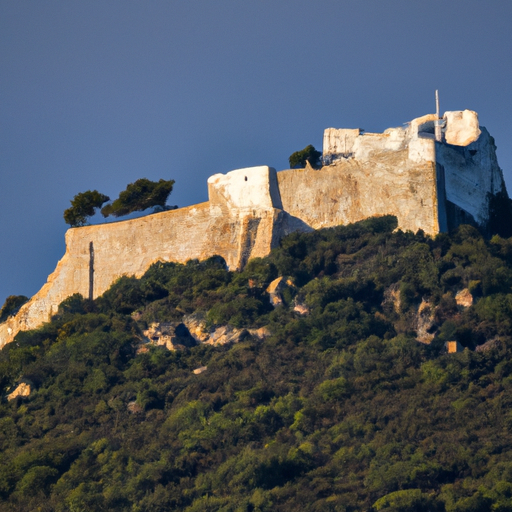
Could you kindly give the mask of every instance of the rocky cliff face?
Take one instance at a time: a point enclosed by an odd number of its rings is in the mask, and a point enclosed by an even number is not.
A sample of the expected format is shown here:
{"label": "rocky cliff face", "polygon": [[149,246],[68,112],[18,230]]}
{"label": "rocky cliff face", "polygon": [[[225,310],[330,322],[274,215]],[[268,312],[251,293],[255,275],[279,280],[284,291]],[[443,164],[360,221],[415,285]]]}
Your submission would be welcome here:
{"label": "rocky cliff face", "polygon": [[70,229],[66,235],[66,252],[42,289],[12,317],[0,325],[0,347],[10,342],[19,331],[36,328],[55,314],[60,302],[76,292],[92,299],[100,295],[121,275],[141,276],[155,261],[185,262],[190,259],[203,259],[216,255],[222,256],[231,270],[241,269],[250,258],[266,256],[284,235],[294,231],[304,231],[355,222],[371,216],[396,214],[400,229],[416,231],[420,229],[433,235],[468,219],[483,226],[489,219],[489,197],[506,190],[502,174],[497,163],[493,139],[483,127],[480,131],[476,112],[445,113],[443,143],[433,140],[435,116],[429,115],[413,120],[406,128],[391,128],[380,134],[364,134],[359,130],[328,129],[324,138],[324,159],[333,163],[317,171],[309,167],[279,172],[265,166],[238,170],[210,177],[208,181],[209,202],[140,218],[109,224]]}

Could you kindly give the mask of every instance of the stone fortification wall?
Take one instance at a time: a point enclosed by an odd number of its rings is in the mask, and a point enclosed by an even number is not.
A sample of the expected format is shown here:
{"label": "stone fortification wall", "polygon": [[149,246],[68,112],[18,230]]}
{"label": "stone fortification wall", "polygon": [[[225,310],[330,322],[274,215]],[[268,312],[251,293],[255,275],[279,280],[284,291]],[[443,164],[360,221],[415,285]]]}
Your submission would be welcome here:
{"label": "stone fortification wall", "polygon": [[[0,347],[11,341],[19,331],[36,328],[57,312],[58,305],[66,298],[75,293],[94,298],[105,292],[116,279],[124,275],[132,275],[139,277],[156,261],[185,262],[190,259],[204,259],[216,255],[222,256],[231,270],[241,268],[250,258],[267,255],[278,240],[275,233],[284,233],[298,227],[285,227],[289,224],[280,209],[273,208],[274,200],[279,200],[275,170],[267,167],[260,167],[249,173],[243,169],[241,184],[238,170],[230,180],[230,175],[218,175],[209,184],[212,201],[188,207],[115,223],[69,229],[66,235],[66,252],[42,289],[21,308],[18,314],[0,325]],[[247,182],[244,177],[249,174],[248,178],[257,185],[258,199],[266,198],[261,209],[256,202],[251,202],[243,188]],[[238,185],[242,185],[242,194],[237,195]]]}
{"label": "stone fortification wall", "polygon": [[283,171],[278,173],[279,187],[283,209],[291,215],[300,219],[314,229],[355,222],[371,216],[391,214],[396,215],[400,229],[416,231],[421,228],[430,235],[440,232],[437,175],[435,160],[435,142],[432,137],[425,137],[422,132],[424,125],[432,120],[430,115],[411,122],[408,128],[391,128],[382,133],[363,133],[359,130],[327,129],[324,135],[324,158],[334,156],[341,146],[345,155],[318,171],[309,168]]}
{"label": "stone fortification wall", "polygon": [[299,219],[312,228],[316,229],[355,222],[371,216],[391,214],[396,215],[401,229],[416,231],[421,228],[427,233],[434,234],[439,233],[438,208],[436,190],[436,169],[434,161],[426,161],[419,163],[410,160],[408,148],[400,151],[384,151],[374,150],[367,160],[345,159],[339,160],[319,171],[308,169],[296,169],[279,172],[278,179],[283,209],[292,216]]}
{"label": "stone fortification wall", "polygon": [[403,128],[391,128],[379,134],[350,130],[327,129],[324,135],[324,159],[333,162],[317,171],[310,167],[279,172],[266,166],[242,169],[208,178],[209,202],[117,223],[71,229],[66,233],[66,253],[45,285],[16,315],[0,325],[0,347],[12,340],[18,331],[38,327],[55,313],[61,301],[75,293],[94,298],[102,294],[121,275],[141,276],[154,261],[184,262],[193,258],[204,259],[214,255],[222,255],[230,269],[241,269],[250,258],[267,255],[283,236],[294,231],[304,231],[355,222],[371,216],[396,214],[400,229],[416,231],[421,228],[428,234],[434,235],[461,220],[471,219],[485,227],[489,217],[489,196],[505,190],[502,173],[497,163],[493,139],[484,128],[480,129],[476,113],[471,111],[445,113],[442,142],[434,141],[434,124],[440,122],[433,113],[416,119]]}
{"label": "stone fortification wall", "polygon": [[[313,183],[313,193],[306,208],[290,194],[280,190],[284,208],[311,225],[327,225],[332,214],[336,219],[357,220],[371,214],[380,214],[385,210],[398,216],[400,228],[416,230],[420,227],[431,234],[454,227],[461,221],[471,221],[485,228],[489,219],[489,197],[506,190],[502,172],[497,162],[494,141],[485,128],[479,126],[477,113],[470,110],[445,112],[442,122],[432,113],[411,121],[406,128],[391,128],[380,134],[366,134],[359,130],[328,128],[324,134],[324,160],[332,162],[334,183],[340,193],[339,200],[320,207],[321,193]],[[442,130],[441,139],[438,143],[434,136],[436,122],[441,122]],[[303,205],[309,195],[299,190]],[[311,212],[312,202],[321,209]],[[427,169],[432,162],[435,166],[434,173]],[[350,198],[345,198],[344,188],[350,191]],[[282,176],[283,183],[287,176]]]}
{"label": "stone fortification wall", "polygon": [[439,169],[444,175],[446,199],[469,214],[478,225],[485,226],[489,219],[489,196],[505,190],[505,185],[502,172],[498,164],[494,142],[488,131],[482,127],[476,140],[466,146],[460,146],[442,143],[436,143],[436,158]]}
{"label": "stone fortification wall", "polygon": [[351,158],[363,162],[372,159],[376,161],[379,157],[378,153],[400,151],[409,148],[408,158],[416,162],[426,160],[435,161],[435,149],[433,143],[427,140],[433,140],[434,114],[429,114],[412,120],[406,128],[389,128],[382,133],[365,133],[360,129],[341,129],[329,128],[324,131],[323,148],[323,159],[329,163],[340,158]]}

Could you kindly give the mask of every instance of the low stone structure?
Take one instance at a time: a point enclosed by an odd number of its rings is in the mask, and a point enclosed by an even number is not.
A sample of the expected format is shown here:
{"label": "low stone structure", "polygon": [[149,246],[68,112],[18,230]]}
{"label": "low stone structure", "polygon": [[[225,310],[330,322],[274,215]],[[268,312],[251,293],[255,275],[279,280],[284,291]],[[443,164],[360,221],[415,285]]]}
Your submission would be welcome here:
{"label": "low stone structure", "polygon": [[457,341],[448,341],[446,342],[445,343],[445,348],[447,353],[457,353],[462,352],[464,351],[464,347]]}
{"label": "low stone structure", "polygon": [[56,313],[59,303],[76,292],[90,298],[96,298],[107,290],[115,280],[124,275],[142,276],[152,263],[159,261],[185,262],[190,259],[204,259],[216,255],[222,256],[231,270],[242,269],[250,258],[266,256],[282,237],[294,231],[305,231],[355,222],[368,217],[391,214],[396,216],[400,229],[416,231],[421,229],[432,236],[469,220],[485,228],[490,218],[490,197],[506,192],[502,174],[497,162],[493,140],[485,128],[479,126],[477,113],[467,110],[445,113],[443,121],[443,141],[434,140],[435,115],[431,114],[413,120],[404,128],[391,128],[379,134],[365,133],[359,129],[327,129],[324,136],[323,162],[331,162],[318,171],[312,168],[277,171],[267,166],[255,167],[212,176],[208,180],[208,202],[125,221],[70,229],[66,234],[66,253],[39,292],[12,317],[0,325],[0,348],[13,340],[17,332],[38,327]]}
{"label": "low stone structure", "polygon": [[185,324],[181,322],[155,322],[151,324],[147,330],[143,331],[144,338],[144,342],[153,344],[159,346],[164,346],[169,350],[180,350],[189,347],[195,346],[197,343],[195,339],[191,335]]}

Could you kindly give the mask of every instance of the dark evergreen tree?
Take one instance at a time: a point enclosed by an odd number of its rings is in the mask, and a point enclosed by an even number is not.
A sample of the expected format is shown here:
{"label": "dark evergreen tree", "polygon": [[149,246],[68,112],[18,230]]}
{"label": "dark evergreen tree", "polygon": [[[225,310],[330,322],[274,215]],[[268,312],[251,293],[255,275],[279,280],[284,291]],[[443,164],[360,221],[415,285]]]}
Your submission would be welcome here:
{"label": "dark evergreen tree", "polygon": [[8,317],[16,314],[22,305],[26,303],[30,299],[23,295],[12,295],[8,296],[4,304],[0,310],[0,322],[5,321]]}
{"label": "dark evergreen tree", "polygon": [[77,194],[71,202],[72,206],[64,211],[64,221],[73,227],[83,226],[86,222],[88,217],[94,215],[96,209],[101,207],[106,202],[110,200],[109,197],[95,190],[93,191],[88,191]]}
{"label": "dark evergreen tree", "polygon": [[321,153],[315,149],[313,145],[307,145],[303,150],[295,152],[289,157],[289,163],[291,168],[301,167],[305,167],[307,161],[311,166],[315,168],[320,165],[320,161]]}
{"label": "dark evergreen tree", "polygon": [[130,184],[126,188],[113,203],[102,208],[101,212],[104,217],[112,215],[115,217],[123,216],[136,211],[143,211],[152,207],[159,207],[164,208],[168,197],[172,191],[175,180],[167,180],[160,179],[157,183],[144,178],[142,178]]}

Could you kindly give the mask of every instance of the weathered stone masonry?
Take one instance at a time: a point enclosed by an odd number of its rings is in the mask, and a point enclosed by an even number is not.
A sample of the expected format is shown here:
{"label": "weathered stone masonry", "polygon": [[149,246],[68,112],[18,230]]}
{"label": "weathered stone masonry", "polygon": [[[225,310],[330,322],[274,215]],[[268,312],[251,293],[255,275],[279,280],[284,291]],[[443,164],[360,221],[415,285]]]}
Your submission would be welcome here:
{"label": "weathered stone masonry", "polygon": [[0,347],[12,341],[17,332],[38,327],[56,312],[60,302],[76,292],[92,299],[101,295],[122,275],[140,276],[156,261],[185,262],[190,259],[203,259],[216,255],[222,256],[231,270],[242,268],[250,258],[267,255],[283,236],[294,231],[304,231],[354,222],[372,216],[396,214],[400,229],[416,231],[420,229],[432,235],[454,226],[454,208],[478,224],[485,225],[489,218],[489,196],[504,190],[503,175],[497,163],[493,139],[484,128],[480,129],[476,112],[446,112],[444,119],[444,139],[441,143],[434,140],[434,114],[413,120],[406,128],[391,128],[380,134],[365,134],[358,130],[326,129],[324,136],[324,161],[332,162],[320,170],[296,169],[278,172],[266,166],[238,170],[208,178],[208,202],[127,221],[69,229],[66,235],[66,252],[44,286],[16,315],[0,325]]}

